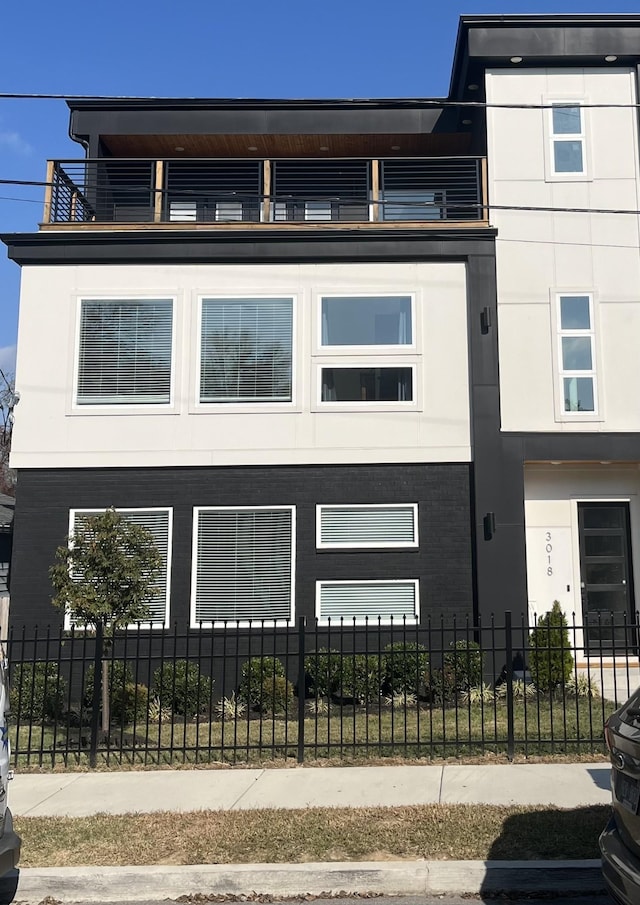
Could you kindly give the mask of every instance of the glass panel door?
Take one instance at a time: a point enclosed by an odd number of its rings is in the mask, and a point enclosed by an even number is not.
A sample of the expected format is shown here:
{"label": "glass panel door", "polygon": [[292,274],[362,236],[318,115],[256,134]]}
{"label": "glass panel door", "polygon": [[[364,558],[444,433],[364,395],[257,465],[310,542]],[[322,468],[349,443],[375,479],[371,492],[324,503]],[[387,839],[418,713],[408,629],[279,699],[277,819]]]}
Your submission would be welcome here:
{"label": "glass panel door", "polygon": [[637,644],[633,630],[633,593],[631,563],[631,545],[628,503],[599,502],[578,504],[582,599],[586,641],[590,652],[610,655],[617,650],[625,651]]}

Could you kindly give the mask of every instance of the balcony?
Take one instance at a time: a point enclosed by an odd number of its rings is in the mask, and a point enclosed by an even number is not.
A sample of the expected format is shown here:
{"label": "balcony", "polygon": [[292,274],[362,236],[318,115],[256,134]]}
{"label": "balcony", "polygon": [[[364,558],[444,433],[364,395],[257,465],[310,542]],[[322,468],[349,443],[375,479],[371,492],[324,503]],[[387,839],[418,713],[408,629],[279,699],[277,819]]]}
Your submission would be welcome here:
{"label": "balcony", "polygon": [[129,229],[152,228],[263,228],[266,224],[303,228],[362,226],[487,226],[486,187],[486,158],[467,157],[424,158],[342,159],[133,159],[112,158],[49,161],[43,224],[45,228]]}

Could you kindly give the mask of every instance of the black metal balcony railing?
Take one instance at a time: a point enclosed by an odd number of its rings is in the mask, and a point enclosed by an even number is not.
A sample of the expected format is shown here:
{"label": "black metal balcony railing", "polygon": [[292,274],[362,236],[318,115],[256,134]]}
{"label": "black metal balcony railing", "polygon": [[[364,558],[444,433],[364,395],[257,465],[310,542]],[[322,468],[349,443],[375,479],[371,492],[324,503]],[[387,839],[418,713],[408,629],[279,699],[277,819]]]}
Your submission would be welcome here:
{"label": "black metal balcony railing", "polygon": [[98,159],[50,161],[44,223],[170,223],[395,222],[486,221],[484,158],[423,158],[379,160],[339,159],[319,160],[117,159]]}

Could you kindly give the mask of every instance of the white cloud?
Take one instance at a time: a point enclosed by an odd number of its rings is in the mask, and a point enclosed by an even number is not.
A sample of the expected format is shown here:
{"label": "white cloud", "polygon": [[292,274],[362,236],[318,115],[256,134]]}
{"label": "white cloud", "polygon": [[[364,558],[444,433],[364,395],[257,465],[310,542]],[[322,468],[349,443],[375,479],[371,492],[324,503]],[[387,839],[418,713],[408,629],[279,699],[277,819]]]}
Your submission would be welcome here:
{"label": "white cloud", "polygon": [[14,345],[8,346],[0,347],[0,368],[6,375],[15,373],[16,355],[16,346]]}
{"label": "white cloud", "polygon": [[22,138],[18,132],[10,131],[0,131],[0,145],[12,152],[21,156],[30,156],[33,152],[33,148],[26,140]]}

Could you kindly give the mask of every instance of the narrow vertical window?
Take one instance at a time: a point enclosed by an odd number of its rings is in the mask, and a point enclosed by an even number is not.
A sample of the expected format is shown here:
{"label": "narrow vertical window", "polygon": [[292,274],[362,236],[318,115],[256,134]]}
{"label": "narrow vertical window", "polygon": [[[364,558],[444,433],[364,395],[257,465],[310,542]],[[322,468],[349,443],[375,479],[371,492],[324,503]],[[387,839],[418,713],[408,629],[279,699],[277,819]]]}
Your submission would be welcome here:
{"label": "narrow vertical window", "polygon": [[591,295],[560,295],[558,299],[559,349],[560,380],[564,413],[597,413],[597,395],[593,301]]}
{"label": "narrow vertical window", "polygon": [[584,116],[580,106],[573,104],[553,104],[550,111],[551,119],[551,151],[552,169],[555,174],[581,174],[585,172],[585,147]]}

